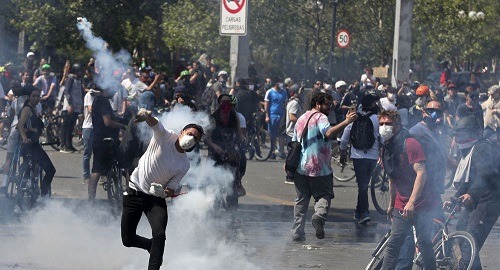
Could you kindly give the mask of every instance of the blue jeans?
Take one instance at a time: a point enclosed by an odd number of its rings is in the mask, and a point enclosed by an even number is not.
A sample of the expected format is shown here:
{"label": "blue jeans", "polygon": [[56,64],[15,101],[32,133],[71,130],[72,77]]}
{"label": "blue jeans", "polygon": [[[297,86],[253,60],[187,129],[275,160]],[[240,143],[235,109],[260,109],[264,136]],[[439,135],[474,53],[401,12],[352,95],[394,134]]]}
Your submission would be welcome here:
{"label": "blue jeans", "polygon": [[90,161],[92,153],[92,137],[93,129],[91,128],[83,128],[82,133],[82,137],[84,146],[83,155],[83,178],[86,179],[90,179]]}
{"label": "blue jeans", "polygon": [[382,269],[387,270],[391,270],[395,269],[402,246],[407,236],[412,235],[412,226],[415,226],[418,244],[424,263],[424,269],[428,270],[432,270],[436,269],[436,264],[432,244],[432,236],[433,218],[436,212],[432,211],[425,211],[415,212],[413,219],[404,219],[398,210],[394,210],[391,228],[391,236],[387,245],[386,252],[383,263]]}

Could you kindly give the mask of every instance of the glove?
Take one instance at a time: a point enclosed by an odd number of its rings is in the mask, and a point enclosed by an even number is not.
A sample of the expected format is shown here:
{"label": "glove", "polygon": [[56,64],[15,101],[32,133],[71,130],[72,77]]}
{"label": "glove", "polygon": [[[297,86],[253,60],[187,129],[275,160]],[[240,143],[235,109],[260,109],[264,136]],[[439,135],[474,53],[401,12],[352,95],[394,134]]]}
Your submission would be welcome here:
{"label": "glove", "polygon": [[167,195],[162,185],[157,183],[152,183],[149,191],[151,195],[162,198],[166,198],[167,196]]}
{"label": "glove", "polygon": [[146,120],[150,115],[151,117],[151,111],[144,109],[146,108],[141,108],[138,112],[136,116],[135,115],[136,122],[142,122]]}

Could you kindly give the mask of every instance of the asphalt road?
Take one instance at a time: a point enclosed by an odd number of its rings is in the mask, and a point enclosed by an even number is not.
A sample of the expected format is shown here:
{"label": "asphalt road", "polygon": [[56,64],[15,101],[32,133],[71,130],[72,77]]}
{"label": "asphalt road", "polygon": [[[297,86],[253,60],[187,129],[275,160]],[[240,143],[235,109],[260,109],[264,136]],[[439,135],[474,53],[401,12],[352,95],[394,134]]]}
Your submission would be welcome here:
{"label": "asphalt road", "polygon": [[[206,209],[211,200],[193,191],[169,202],[169,220],[163,269],[308,269],[363,269],[371,257],[371,253],[389,227],[388,221],[374,210],[371,211],[373,221],[365,225],[357,225],[352,219],[357,193],[355,180],[345,183],[335,182],[335,196],[325,229],[326,237],[322,240],[317,240],[310,222],[306,224],[306,241],[300,244],[292,242],[290,233],[293,217],[294,186],[284,183],[283,161],[249,161],[246,175],[243,180],[248,195],[240,199],[240,208],[235,216],[229,215],[223,211],[215,212]],[[140,250],[122,247],[120,237],[120,217],[111,215],[107,209],[104,190],[99,186],[97,197],[103,200],[96,206],[89,206],[87,202],[87,186],[82,184],[81,169],[81,154],[64,154],[48,149],[49,155],[55,165],[57,171],[52,187],[52,199],[44,201],[33,211],[20,216],[13,213],[13,202],[4,196],[0,196],[0,269],[146,269],[148,254]],[[497,222],[481,253],[483,269],[498,269],[500,258],[497,251],[500,246],[500,227]],[[151,233],[144,217],[139,226],[139,232],[147,236]],[[0,164],[5,160],[5,152],[0,152]],[[314,211],[310,208],[308,220]]]}

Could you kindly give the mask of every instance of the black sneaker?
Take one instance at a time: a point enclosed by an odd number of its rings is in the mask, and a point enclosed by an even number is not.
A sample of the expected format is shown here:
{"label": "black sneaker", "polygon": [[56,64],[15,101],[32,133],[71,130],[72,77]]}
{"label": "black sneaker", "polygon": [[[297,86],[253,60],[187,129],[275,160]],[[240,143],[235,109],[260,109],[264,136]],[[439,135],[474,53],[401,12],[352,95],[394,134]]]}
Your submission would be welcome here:
{"label": "black sneaker", "polygon": [[324,239],[325,235],[324,228],[324,221],[317,217],[313,217],[312,220],[312,226],[315,228],[316,232],[316,237],[319,239]]}
{"label": "black sneaker", "polygon": [[359,224],[365,224],[371,221],[371,216],[370,218],[369,212],[365,212],[365,213],[361,215],[358,221]]}

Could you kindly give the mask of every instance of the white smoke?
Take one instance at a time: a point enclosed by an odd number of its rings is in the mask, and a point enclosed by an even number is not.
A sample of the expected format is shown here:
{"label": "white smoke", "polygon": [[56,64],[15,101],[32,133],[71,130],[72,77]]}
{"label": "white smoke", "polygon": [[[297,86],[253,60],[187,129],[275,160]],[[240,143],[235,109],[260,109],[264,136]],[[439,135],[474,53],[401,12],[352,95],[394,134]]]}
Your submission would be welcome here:
{"label": "white smoke", "polygon": [[121,76],[123,72],[130,68],[129,64],[131,59],[130,53],[123,49],[116,53],[114,53],[108,48],[108,44],[100,37],[96,37],[92,32],[92,24],[85,18],[79,17],[77,20],[77,27],[85,40],[88,48],[93,51],[95,60],[96,74],[94,81],[97,85],[103,89],[110,90],[116,93],[121,87]]}

